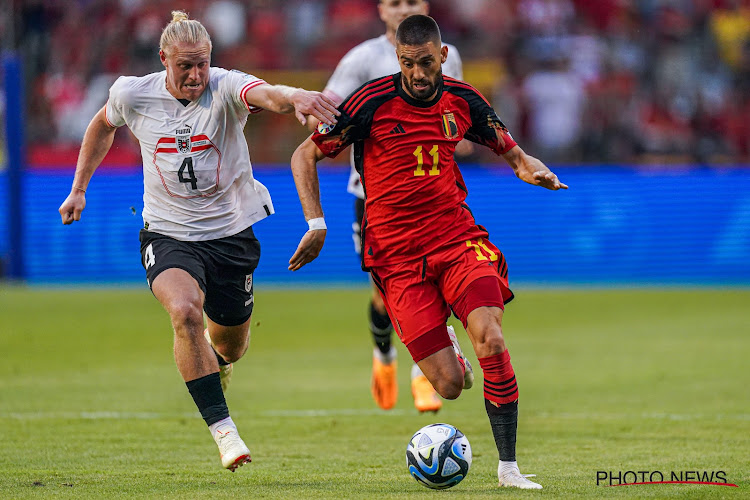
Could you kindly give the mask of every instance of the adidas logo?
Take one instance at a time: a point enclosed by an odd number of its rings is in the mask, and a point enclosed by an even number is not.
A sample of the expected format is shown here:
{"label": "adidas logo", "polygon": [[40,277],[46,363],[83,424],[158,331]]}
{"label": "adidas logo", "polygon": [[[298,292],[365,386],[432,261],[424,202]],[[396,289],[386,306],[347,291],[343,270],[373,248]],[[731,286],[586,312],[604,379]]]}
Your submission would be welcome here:
{"label": "adidas logo", "polygon": [[390,132],[390,134],[401,134],[405,133],[405,129],[404,128],[401,124],[398,124],[397,126],[393,128]]}

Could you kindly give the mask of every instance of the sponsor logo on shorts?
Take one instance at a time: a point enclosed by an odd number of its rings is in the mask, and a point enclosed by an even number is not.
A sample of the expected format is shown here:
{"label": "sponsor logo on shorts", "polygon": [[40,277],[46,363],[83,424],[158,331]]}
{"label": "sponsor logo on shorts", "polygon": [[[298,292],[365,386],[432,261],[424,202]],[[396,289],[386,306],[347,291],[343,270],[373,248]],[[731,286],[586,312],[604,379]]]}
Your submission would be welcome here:
{"label": "sponsor logo on shorts", "polygon": [[248,274],[250,275],[246,275],[245,284],[245,289],[247,293],[251,293],[249,299],[245,301],[244,305],[247,307],[249,305],[253,303],[254,297],[253,293],[252,292],[253,282],[253,278],[252,274]]}

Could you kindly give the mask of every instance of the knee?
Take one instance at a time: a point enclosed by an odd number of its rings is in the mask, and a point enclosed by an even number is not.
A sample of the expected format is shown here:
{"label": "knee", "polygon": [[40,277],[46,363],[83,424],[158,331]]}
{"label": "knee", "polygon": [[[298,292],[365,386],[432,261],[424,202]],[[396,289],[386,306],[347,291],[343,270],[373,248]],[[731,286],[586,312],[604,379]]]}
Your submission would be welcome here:
{"label": "knee", "polygon": [[382,315],[387,315],[387,311],[383,300],[380,294],[376,292],[374,292],[371,298],[371,302],[376,311]]}
{"label": "knee", "polygon": [[482,328],[480,333],[475,340],[475,350],[477,357],[481,358],[498,354],[506,350],[505,340],[500,326],[495,324],[487,324]]}
{"label": "knee", "polygon": [[506,348],[502,330],[502,321],[503,309],[495,307],[480,307],[471,312],[467,319],[469,333],[474,345],[476,355],[480,358],[497,354],[503,352]]}
{"label": "knee", "polygon": [[464,377],[459,371],[458,373],[446,377],[442,377],[434,386],[437,393],[442,397],[449,400],[453,400],[459,397],[464,387]]}
{"label": "knee", "polygon": [[246,327],[238,326],[212,337],[212,343],[215,350],[228,362],[233,363],[239,360],[246,352],[249,346],[249,340],[250,334],[249,325]]}
{"label": "knee", "polygon": [[249,339],[245,338],[244,339],[236,342],[227,342],[220,344],[214,344],[214,348],[228,363],[233,363],[241,359],[248,349],[249,343]]}
{"label": "knee", "polygon": [[487,336],[482,344],[481,351],[483,355],[480,357],[492,356],[500,353],[506,350],[506,345],[502,333],[498,331],[496,334]]}
{"label": "knee", "polygon": [[175,330],[179,335],[184,330],[191,331],[198,328],[202,333],[203,327],[203,314],[202,307],[198,301],[184,300],[179,300],[174,302],[169,305],[169,312],[172,323]]}
{"label": "knee", "polygon": [[[222,353],[221,356],[229,363],[234,363],[238,361],[243,356],[245,351],[228,351],[227,355]],[[222,352],[217,349],[216,348],[217,352]]]}

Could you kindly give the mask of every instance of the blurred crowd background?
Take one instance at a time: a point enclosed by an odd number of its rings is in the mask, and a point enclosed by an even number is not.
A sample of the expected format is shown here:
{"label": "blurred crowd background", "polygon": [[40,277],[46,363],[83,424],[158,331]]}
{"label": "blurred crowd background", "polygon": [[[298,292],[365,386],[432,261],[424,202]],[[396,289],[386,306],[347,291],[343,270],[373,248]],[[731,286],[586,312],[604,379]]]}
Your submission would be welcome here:
{"label": "blurred crowd background", "polygon": [[[597,164],[641,163],[663,165],[750,163],[750,0],[431,0],[430,13],[440,24],[444,40],[457,46],[464,62],[464,79],[483,91],[523,148],[552,164],[574,163]],[[13,45],[21,55],[25,70],[27,149],[30,164],[72,165],[88,121],[107,99],[108,88],[119,74],[141,75],[162,69],[158,56],[158,39],[174,8],[184,9],[207,26],[214,44],[212,65],[239,69],[276,83],[285,83],[321,91],[340,58],[357,43],[385,32],[374,0],[171,0],[7,0],[1,12],[3,46]],[[287,164],[291,153],[307,132],[292,117],[263,113],[252,116],[247,127],[253,161]],[[111,162],[139,163],[137,146],[125,128],[119,130]],[[478,148],[472,161],[491,162],[497,159]]]}

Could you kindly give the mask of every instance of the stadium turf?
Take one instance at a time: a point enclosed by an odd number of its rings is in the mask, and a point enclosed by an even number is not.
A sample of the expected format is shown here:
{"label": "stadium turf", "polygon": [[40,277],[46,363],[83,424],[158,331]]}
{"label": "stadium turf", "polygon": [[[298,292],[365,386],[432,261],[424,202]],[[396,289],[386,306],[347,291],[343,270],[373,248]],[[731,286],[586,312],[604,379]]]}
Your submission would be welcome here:
{"label": "stadium turf", "polygon": [[[420,415],[412,407],[408,377],[410,359],[400,343],[400,398],[391,412],[377,410],[369,394],[371,349],[365,325],[367,290],[270,290],[258,285],[250,351],[236,366],[233,383],[227,395],[231,413],[253,455],[253,462],[233,474],[221,468],[216,448],[172,362],[170,325],[166,314],[146,289],[50,290],[0,287],[0,498],[278,498],[282,499],[351,498],[483,498],[540,496],[572,498],[747,498],[750,487],[750,289],[652,290],[515,290],[518,298],[508,306],[504,327],[520,386],[519,465],[546,488],[541,492],[501,491],[495,486],[497,459],[478,384],[455,401],[447,401],[439,415]],[[468,478],[453,489],[439,493],[424,489],[407,474],[404,455],[407,442],[416,429],[433,422],[451,422],[468,436],[475,456]],[[673,479],[672,472],[694,482],[723,470],[726,481],[740,486],[667,484],[608,487],[596,474],[648,473],[644,480]],[[472,351],[463,330],[458,327],[465,351]]]}

